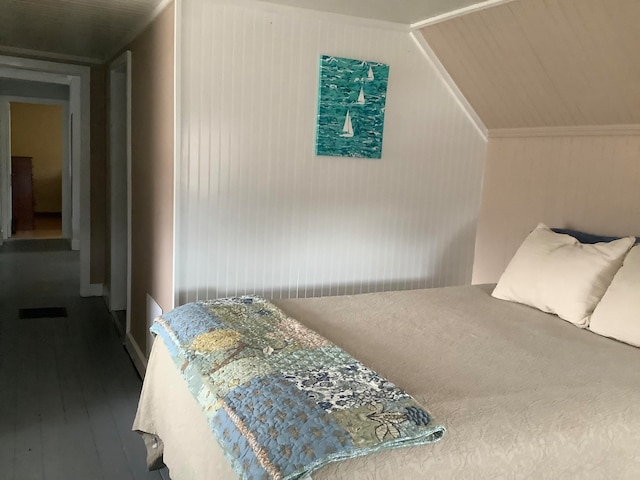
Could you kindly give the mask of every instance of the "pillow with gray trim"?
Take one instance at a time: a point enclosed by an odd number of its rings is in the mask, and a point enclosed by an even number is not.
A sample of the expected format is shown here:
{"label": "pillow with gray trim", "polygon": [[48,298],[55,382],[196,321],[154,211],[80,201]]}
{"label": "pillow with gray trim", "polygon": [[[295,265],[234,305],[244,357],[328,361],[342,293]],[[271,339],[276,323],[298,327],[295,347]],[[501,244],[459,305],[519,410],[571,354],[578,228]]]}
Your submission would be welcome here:
{"label": "pillow with gray trim", "polygon": [[589,329],[598,334],[616,339],[629,344],[640,347],[640,245],[635,245],[626,256],[623,264],[616,274],[601,300],[596,307],[591,318]]}
{"label": "pillow with gray trim", "polygon": [[626,237],[606,243],[583,244],[570,235],[556,233],[541,222],[523,242],[502,275],[492,295],[496,298],[525,304],[556,315],[582,328],[587,327],[590,317],[621,265],[625,256],[635,242],[635,237]]}

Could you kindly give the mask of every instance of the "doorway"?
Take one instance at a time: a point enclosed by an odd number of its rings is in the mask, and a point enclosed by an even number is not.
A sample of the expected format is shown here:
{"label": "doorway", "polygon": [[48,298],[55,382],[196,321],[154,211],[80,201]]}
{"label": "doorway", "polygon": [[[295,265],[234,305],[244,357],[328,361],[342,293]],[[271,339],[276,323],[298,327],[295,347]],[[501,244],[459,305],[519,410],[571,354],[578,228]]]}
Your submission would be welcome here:
{"label": "doorway", "polygon": [[[68,162],[68,132],[65,126],[65,114],[68,109],[66,104],[10,102],[11,154],[11,185],[12,213],[10,237],[14,239],[59,238],[63,237],[63,173]],[[68,217],[68,211],[64,210],[64,216]],[[64,197],[69,197],[67,192]]]}
{"label": "doorway", "polygon": [[[0,55],[0,78],[21,81],[29,81],[68,86],[69,92],[69,108],[68,123],[70,143],[68,156],[70,160],[68,175],[63,175],[63,180],[69,177],[70,184],[68,188],[63,184],[63,192],[70,192],[68,226],[65,226],[64,207],[63,208],[63,236],[67,236],[64,229],[69,228],[68,238],[71,238],[71,249],[80,251],[80,296],[101,296],[103,292],[103,282],[92,283],[91,272],[91,228],[90,203],[90,67],[76,65]],[[10,179],[9,123],[9,103],[5,97],[0,96],[0,243],[9,236],[11,214]]]}
{"label": "doorway", "polygon": [[131,173],[131,52],[127,51],[110,64],[109,77],[109,184],[110,200],[109,204],[110,218],[110,253],[109,274],[108,305],[124,340],[130,329],[130,295],[131,273],[130,257],[131,245],[131,187],[130,183]]}

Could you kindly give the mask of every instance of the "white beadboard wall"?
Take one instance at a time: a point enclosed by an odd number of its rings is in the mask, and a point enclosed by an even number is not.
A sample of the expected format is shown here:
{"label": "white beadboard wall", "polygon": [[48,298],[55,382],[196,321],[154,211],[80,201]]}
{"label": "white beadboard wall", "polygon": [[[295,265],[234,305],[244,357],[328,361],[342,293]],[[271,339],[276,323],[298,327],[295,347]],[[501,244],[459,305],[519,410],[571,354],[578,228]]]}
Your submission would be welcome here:
{"label": "white beadboard wall", "polygon": [[[178,96],[179,154],[177,170],[176,249],[177,303],[253,292],[270,298],[336,295],[394,289],[407,289],[470,283],[471,278],[486,142],[407,32],[343,17],[248,4],[235,5],[207,0],[185,0],[178,3]],[[390,65],[382,159],[376,160],[315,156],[314,152],[319,58],[324,54],[384,62]]]}
{"label": "white beadboard wall", "polygon": [[611,129],[601,128],[601,133],[585,131],[581,134],[570,133],[571,129],[564,134],[559,128],[554,135],[490,138],[476,248],[473,283],[492,283],[497,281],[519,246],[527,235],[541,221],[552,227],[570,228],[597,234],[617,236],[631,235],[640,236],[640,134],[626,134],[630,128]]}

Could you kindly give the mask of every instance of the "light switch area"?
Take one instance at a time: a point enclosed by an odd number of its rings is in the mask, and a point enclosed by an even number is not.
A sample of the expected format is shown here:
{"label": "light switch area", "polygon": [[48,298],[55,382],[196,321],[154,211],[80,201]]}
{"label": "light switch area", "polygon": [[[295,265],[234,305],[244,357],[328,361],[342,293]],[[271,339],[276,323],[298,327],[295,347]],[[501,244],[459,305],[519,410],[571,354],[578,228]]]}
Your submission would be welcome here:
{"label": "light switch area", "polygon": [[146,299],[147,325],[146,357],[148,359],[150,354],[152,343],[153,345],[153,336],[149,330],[155,318],[159,317],[163,312],[162,308],[158,304],[148,293]]}

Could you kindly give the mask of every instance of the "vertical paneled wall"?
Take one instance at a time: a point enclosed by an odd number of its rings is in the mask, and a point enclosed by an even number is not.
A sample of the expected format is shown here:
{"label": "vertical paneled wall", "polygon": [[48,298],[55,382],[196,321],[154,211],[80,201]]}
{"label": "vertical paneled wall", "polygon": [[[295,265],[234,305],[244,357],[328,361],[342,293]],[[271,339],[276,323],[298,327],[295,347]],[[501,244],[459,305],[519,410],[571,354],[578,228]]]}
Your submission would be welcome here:
{"label": "vertical paneled wall", "polygon": [[473,276],[473,283],[491,283],[497,281],[520,244],[527,235],[541,221],[552,227],[571,228],[604,235],[640,235],[640,135],[567,135],[558,136],[493,138],[489,141],[487,162]]}
{"label": "vertical paneled wall", "polygon": [[[185,0],[179,3],[179,124],[180,148],[177,173],[176,264],[178,302],[253,292],[270,297],[316,296],[470,283],[486,143],[407,32],[291,9],[238,6],[205,0]],[[390,65],[382,160],[315,156],[314,152],[319,61],[322,54],[384,62]]]}

